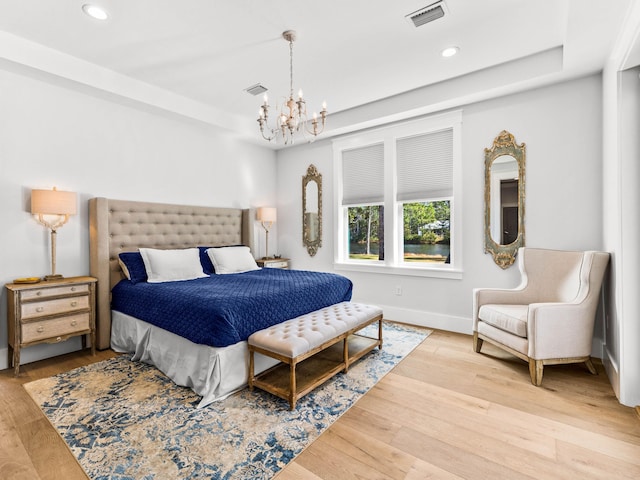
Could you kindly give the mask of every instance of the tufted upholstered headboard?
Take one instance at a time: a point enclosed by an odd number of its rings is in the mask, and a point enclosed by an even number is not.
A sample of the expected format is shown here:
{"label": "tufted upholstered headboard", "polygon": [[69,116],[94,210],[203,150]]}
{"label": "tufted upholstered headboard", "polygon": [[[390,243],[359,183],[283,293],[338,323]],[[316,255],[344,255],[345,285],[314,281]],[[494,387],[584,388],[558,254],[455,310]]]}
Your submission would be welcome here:
{"label": "tufted upholstered headboard", "polygon": [[124,277],[117,259],[120,252],[135,251],[141,247],[167,249],[200,246],[215,246],[244,244],[252,247],[252,236],[250,226],[250,210],[246,209],[191,206],[92,198],[89,202],[90,224],[90,274],[97,278],[96,333],[97,349],[109,349],[111,326],[110,293],[112,287]]}

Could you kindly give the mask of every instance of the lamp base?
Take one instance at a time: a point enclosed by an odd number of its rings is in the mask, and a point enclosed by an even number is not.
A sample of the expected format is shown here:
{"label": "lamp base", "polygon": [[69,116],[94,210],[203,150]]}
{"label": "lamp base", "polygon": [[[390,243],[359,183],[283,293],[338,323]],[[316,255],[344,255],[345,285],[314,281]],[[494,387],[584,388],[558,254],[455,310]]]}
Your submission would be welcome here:
{"label": "lamp base", "polygon": [[59,280],[64,278],[64,276],[60,274],[50,274],[52,275],[47,275],[44,277],[44,281],[46,281]]}

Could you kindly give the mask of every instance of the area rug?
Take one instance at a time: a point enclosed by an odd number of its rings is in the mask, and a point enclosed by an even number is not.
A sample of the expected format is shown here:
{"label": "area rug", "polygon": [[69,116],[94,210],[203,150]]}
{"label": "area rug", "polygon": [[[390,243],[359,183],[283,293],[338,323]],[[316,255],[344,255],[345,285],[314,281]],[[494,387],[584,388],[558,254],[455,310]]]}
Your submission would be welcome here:
{"label": "area rug", "polygon": [[[202,409],[195,409],[201,398],[187,388],[177,386],[154,367],[130,360],[123,355],[62,374],[28,383],[23,386],[49,419],[91,479],[270,479],[334,422],[401,360],[428,336],[428,331],[384,322],[383,350],[374,350],[350,367],[348,374],[339,374],[300,400],[295,410],[289,411],[287,402],[255,388],[252,393],[246,388],[222,401],[213,403]],[[376,327],[368,334],[376,337]]]}

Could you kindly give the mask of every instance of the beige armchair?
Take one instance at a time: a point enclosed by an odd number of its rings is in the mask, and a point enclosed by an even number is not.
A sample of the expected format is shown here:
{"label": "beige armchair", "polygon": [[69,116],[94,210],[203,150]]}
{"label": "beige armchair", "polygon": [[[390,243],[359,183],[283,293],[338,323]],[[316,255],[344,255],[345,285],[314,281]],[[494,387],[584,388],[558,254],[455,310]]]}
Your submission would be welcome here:
{"label": "beige armchair", "polygon": [[609,259],[609,253],[591,251],[581,252],[538,249],[523,247],[518,250],[518,264],[522,277],[521,285],[514,289],[474,289],[473,345],[475,351],[479,353],[485,340],[528,362],[532,383],[537,386],[541,385],[544,365],[584,362],[591,373],[597,374],[590,357],[595,317],[601,286]]}

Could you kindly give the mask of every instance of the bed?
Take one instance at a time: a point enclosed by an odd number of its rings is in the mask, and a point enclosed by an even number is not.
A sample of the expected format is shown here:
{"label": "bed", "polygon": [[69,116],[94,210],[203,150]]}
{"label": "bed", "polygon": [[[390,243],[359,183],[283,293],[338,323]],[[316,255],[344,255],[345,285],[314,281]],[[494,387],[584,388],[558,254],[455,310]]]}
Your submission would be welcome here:
{"label": "bed", "polygon": [[[246,385],[248,370],[247,336],[254,331],[316,309],[324,302],[337,303],[351,297],[351,282],[333,274],[265,269],[230,275],[213,275],[188,281],[156,284],[135,283],[126,280],[119,262],[119,254],[126,252],[136,252],[139,248],[168,249],[182,249],[196,247],[252,246],[251,210],[245,209],[188,206],[94,198],[89,201],[91,274],[98,279],[97,289],[96,342],[99,349],[111,348],[116,351],[132,353],[132,359],[154,365],[177,384],[188,387],[201,396],[200,408],[225,397]],[[197,315],[203,329],[212,329],[203,338],[192,336],[160,320],[160,314],[151,308],[132,309],[128,306],[137,299],[143,299],[143,305],[156,305],[158,301],[144,297],[149,291],[177,287],[193,291],[212,291],[223,282],[233,285],[229,300],[224,295],[204,303],[219,305],[224,314],[208,320],[206,311],[199,312],[196,298],[167,302],[167,318],[176,319],[176,324],[190,324]],[[324,280],[329,276],[348,281],[348,289],[341,287],[333,294],[317,295],[318,288],[305,283],[316,276]],[[273,366],[274,359],[261,356],[255,359],[256,372]],[[306,291],[316,298],[306,306],[301,303]],[[292,276],[297,290],[288,291],[284,285]],[[183,299],[182,295],[166,290],[163,297]],[[288,309],[274,314],[275,307],[288,302]],[[240,301],[250,304],[246,311],[239,310]],[[269,289],[261,294],[261,282]],[[226,323],[234,324],[222,331]],[[245,286],[252,285],[251,290],[243,290]]]}

